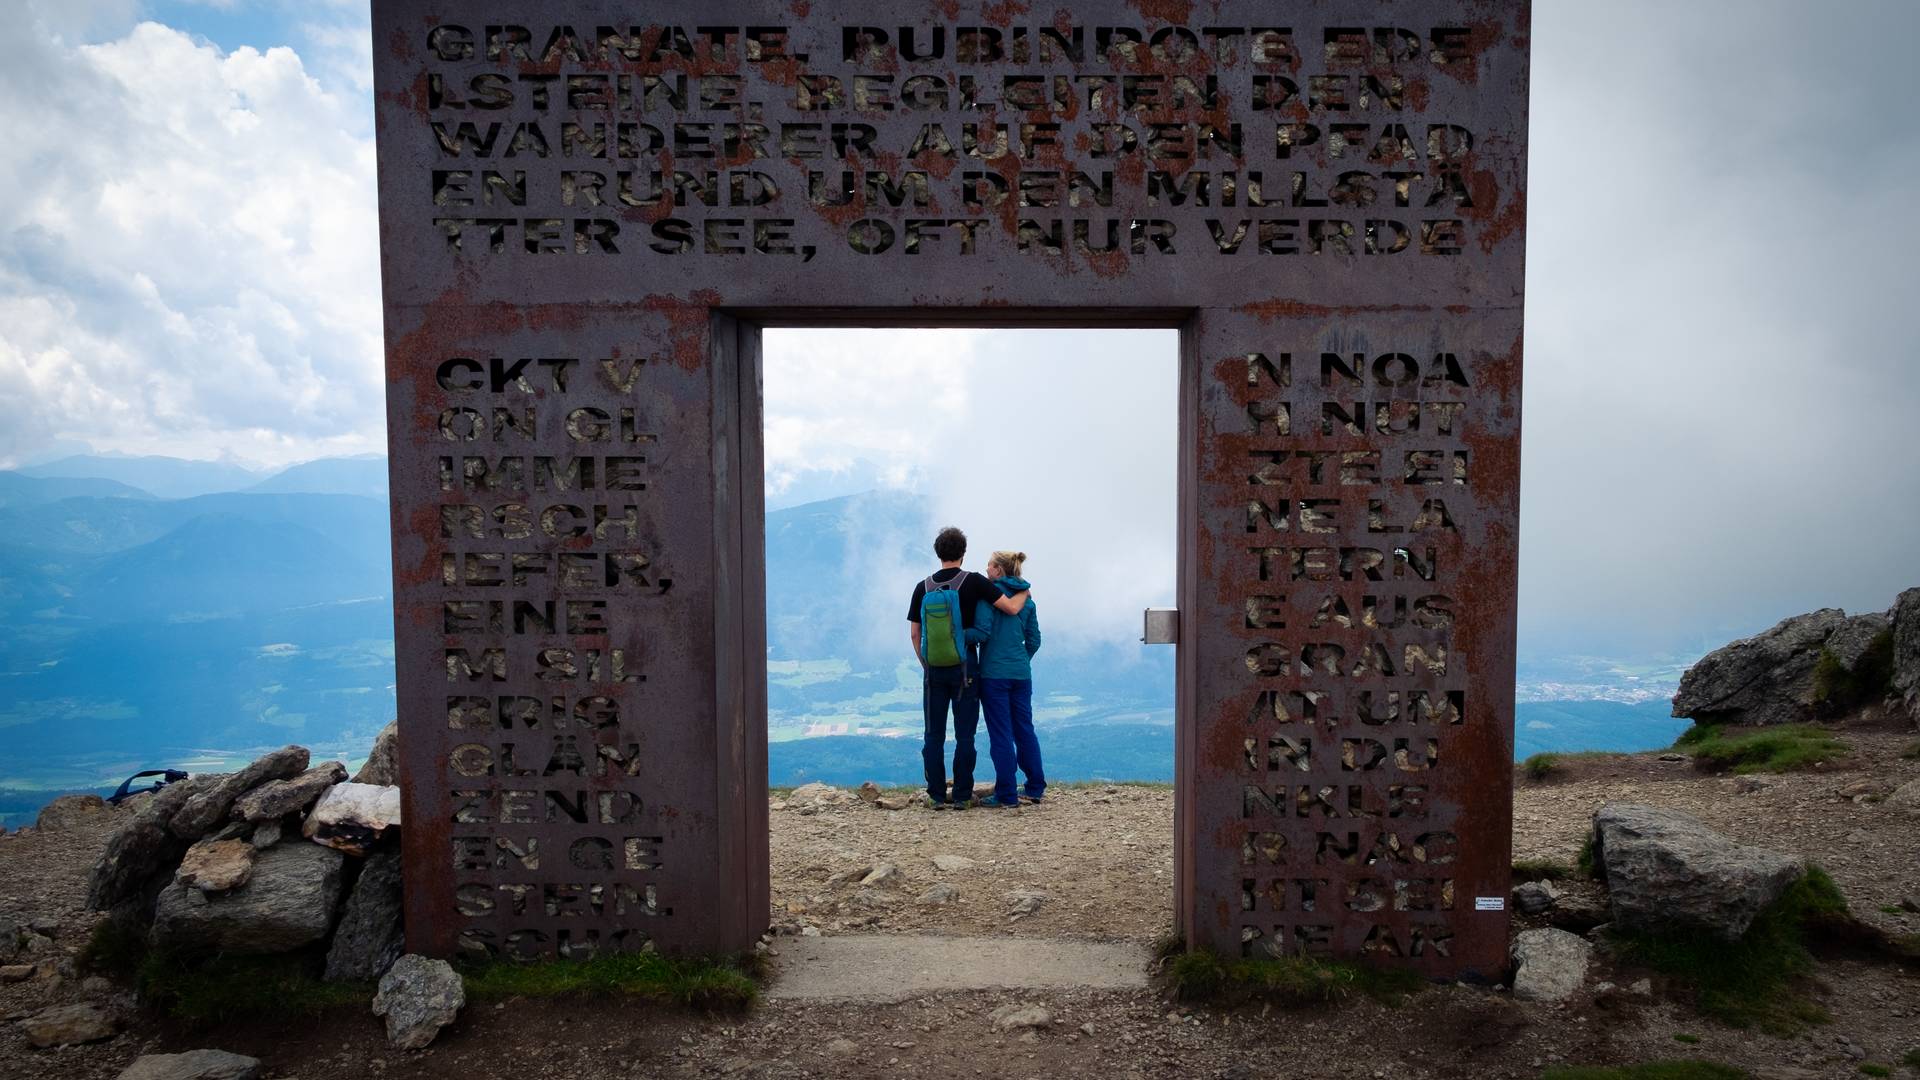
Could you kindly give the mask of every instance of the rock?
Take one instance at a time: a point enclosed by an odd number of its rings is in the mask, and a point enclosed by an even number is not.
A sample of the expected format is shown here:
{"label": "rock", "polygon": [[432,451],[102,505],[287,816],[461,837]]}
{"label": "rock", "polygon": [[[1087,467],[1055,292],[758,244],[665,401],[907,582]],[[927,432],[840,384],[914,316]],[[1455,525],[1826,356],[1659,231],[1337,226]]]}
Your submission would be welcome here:
{"label": "rock", "polygon": [[878,785],[872,781],[862,782],[856,793],[861,800],[869,804],[875,804],[883,795]]}
{"label": "rock", "polygon": [[91,794],[70,794],[60,796],[43,807],[36,818],[35,828],[42,831],[61,831],[97,821],[111,812],[101,797]]}
{"label": "rock", "polygon": [[255,848],[245,840],[232,839],[216,841],[202,840],[188,849],[176,873],[176,880],[182,884],[195,887],[204,892],[224,892],[244,886],[252,875],[255,859]]}
{"label": "rock", "polygon": [[279,819],[290,814],[303,812],[312,805],[331,787],[346,780],[348,771],[339,761],[329,761],[313,767],[291,779],[270,781],[245,794],[233,804],[233,816],[250,823]]}
{"label": "rock", "polygon": [[0,913],[0,960],[10,960],[23,951],[29,928],[10,916]]}
{"label": "rock", "polygon": [[1903,897],[1899,905],[1903,911],[1910,913],[1920,913],[1920,896],[1910,894]]}
{"label": "rock", "polygon": [[149,941],[156,947],[241,953],[271,953],[287,951],[325,939],[342,891],[342,854],[313,844],[288,844],[257,852],[251,881],[230,893],[211,895],[177,882],[159,894]]}
{"label": "rock", "polygon": [[884,910],[895,906],[899,899],[893,894],[877,889],[864,887],[855,891],[849,899],[850,905],[871,910]]}
{"label": "rock", "polygon": [[1849,800],[1883,798],[1891,792],[1892,786],[1879,780],[1869,778],[1855,781],[1838,789],[1838,796]]}
{"label": "rock", "polygon": [[1524,914],[1533,915],[1541,914],[1551,909],[1560,896],[1560,891],[1549,881],[1542,880],[1523,884],[1513,889],[1514,908]]}
{"label": "rock", "polygon": [[374,1014],[385,1018],[388,1040],[395,1048],[416,1050],[428,1047],[442,1028],[454,1020],[465,1003],[464,987],[459,975],[445,961],[408,953],[400,957],[380,980],[373,1006]]}
{"label": "rock", "polygon": [[856,1056],[859,1052],[859,1048],[852,1040],[842,1037],[837,1037],[824,1044],[823,1051],[832,1056],[846,1058]]}
{"label": "rock", "polygon": [[402,824],[399,787],[343,783],[328,788],[306,819],[302,834],[316,842],[358,855],[365,855],[390,828]]}
{"label": "rock", "polygon": [[1682,812],[1650,806],[1608,803],[1593,818],[1593,862],[1607,886],[1614,923],[1625,929],[1665,930],[1704,929],[1730,941],[1743,935],[1757,914],[1775,901],[1804,871],[1798,859],[1756,847],[1740,845]]}
{"label": "rock", "polygon": [[1776,724],[1808,720],[1813,702],[1813,668],[1829,637],[1848,621],[1840,609],[1824,609],[1787,619],[1756,637],[1736,641],[1708,654],[1685,672],[1673,701],[1672,715],[1706,723]]}
{"label": "rock", "polygon": [[402,893],[402,870],[400,853],[392,848],[376,852],[367,859],[339,921],[326,958],[324,976],[328,980],[378,980],[403,952]]}
{"label": "rock", "polygon": [[1920,719],[1920,588],[1912,588],[1898,595],[1891,613],[1894,634],[1891,683],[1895,692],[1903,700],[1909,711],[1916,719]]}
{"label": "rock", "polygon": [[816,812],[820,809],[846,805],[856,798],[847,791],[822,783],[814,782],[797,787],[787,800],[790,807],[800,813]]}
{"label": "rock", "polygon": [[367,759],[359,770],[351,777],[351,782],[379,786],[398,786],[400,781],[398,759],[398,728],[396,719],[381,729],[375,739]]}
{"label": "rock", "polygon": [[1053,1014],[1044,1007],[1036,1005],[1023,1005],[1016,1003],[1002,1006],[994,1010],[990,1017],[994,1029],[998,1031],[1045,1028],[1050,1027],[1054,1021]]}
{"label": "rock", "polygon": [[1824,648],[1846,669],[1851,673],[1877,638],[1892,628],[1890,615],[1874,612],[1850,616],[1828,639]]}
{"label": "rock", "polygon": [[1914,814],[1920,814],[1920,779],[1908,782],[1893,790],[1886,798],[1885,803],[1888,807]]}
{"label": "rock", "polygon": [[896,811],[907,809],[910,804],[908,799],[900,797],[881,797],[872,804],[879,810]]}
{"label": "rock", "polygon": [[283,835],[284,827],[280,820],[276,819],[261,822],[254,827],[250,837],[250,843],[257,849],[265,849],[279,843]]}
{"label": "rock", "polygon": [[882,861],[874,863],[868,873],[860,879],[860,884],[864,886],[883,886],[897,883],[901,878],[901,873],[895,864]]}
{"label": "rock", "polygon": [[266,782],[297,776],[308,767],[310,755],[306,747],[288,746],[263,756],[236,772],[218,778],[212,786],[194,795],[169,822],[169,827],[175,836],[190,841],[199,839],[223,821],[238,798]]}
{"label": "rock", "polygon": [[261,1063],[257,1059],[210,1049],[201,1049],[178,1054],[156,1054],[139,1057],[120,1074],[117,1080],[253,1080],[260,1075]]}
{"label": "rock", "polygon": [[1514,942],[1512,954],[1517,966],[1511,986],[1516,999],[1555,1003],[1566,1001],[1583,986],[1594,945],[1583,938],[1555,928],[1522,931]]}
{"label": "rock", "polygon": [[926,906],[940,906],[958,899],[961,892],[953,885],[944,882],[936,884],[930,888],[919,897],[919,903]]}
{"label": "rock", "polygon": [[171,819],[195,796],[217,783],[220,777],[201,774],[169,785],[148,797],[140,809],[109,837],[102,854],[90,869],[87,902],[89,910],[104,911],[130,907],[143,924],[148,911],[149,887],[167,881],[186,846],[170,829]]}
{"label": "rock", "polygon": [[976,864],[974,860],[963,856],[951,854],[942,854],[932,857],[932,863],[937,870],[946,873],[958,873],[972,869]]}
{"label": "rock", "polygon": [[21,1021],[20,1026],[31,1045],[42,1048],[88,1043],[110,1038],[116,1033],[118,1025],[114,1017],[99,1005],[87,1003],[56,1006],[42,1010]]}
{"label": "rock", "polygon": [[1019,889],[1006,892],[1005,897],[1009,914],[1016,917],[1035,914],[1047,899],[1047,893],[1037,890]]}
{"label": "rock", "polygon": [[0,966],[0,983],[11,983],[22,982],[32,977],[35,970],[35,965],[30,964]]}

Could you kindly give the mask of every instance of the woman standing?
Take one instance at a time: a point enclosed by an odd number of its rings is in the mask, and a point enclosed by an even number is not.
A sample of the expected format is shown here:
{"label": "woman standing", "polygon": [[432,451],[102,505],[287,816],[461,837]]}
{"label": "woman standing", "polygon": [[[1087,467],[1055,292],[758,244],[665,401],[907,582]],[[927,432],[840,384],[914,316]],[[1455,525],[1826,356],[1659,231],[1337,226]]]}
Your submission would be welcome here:
{"label": "woman standing", "polygon": [[[1042,800],[1046,785],[1033,721],[1031,658],[1042,645],[1036,605],[1030,597],[1017,615],[1002,613],[984,601],[978,605],[974,625],[967,634],[982,645],[981,660],[980,702],[990,741],[990,756],[995,768],[995,793],[983,806],[1016,807],[1022,794],[1030,803]],[[1004,596],[1031,589],[1021,575],[1026,556],[1024,552],[995,551],[987,564],[987,576]],[[1024,793],[1016,790],[1016,768],[1025,775]]]}

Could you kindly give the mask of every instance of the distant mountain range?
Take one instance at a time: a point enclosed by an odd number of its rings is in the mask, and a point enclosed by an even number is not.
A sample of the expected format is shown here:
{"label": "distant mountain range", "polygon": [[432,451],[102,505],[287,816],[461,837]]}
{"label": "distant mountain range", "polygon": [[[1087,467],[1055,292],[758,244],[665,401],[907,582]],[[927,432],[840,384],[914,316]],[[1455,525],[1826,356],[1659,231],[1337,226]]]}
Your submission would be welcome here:
{"label": "distant mountain range", "polygon": [[[102,790],[139,768],[220,769],[269,747],[300,741],[321,757],[358,758],[394,712],[391,580],[385,458],[322,459],[266,475],[223,463],[83,455],[0,475],[0,822],[13,823],[60,790]],[[905,606],[911,583],[928,570],[929,507],[912,494],[875,492],[777,508],[767,514],[770,772],[773,782],[917,782],[920,720],[918,669],[906,655]],[[1170,779],[1173,650],[1050,637],[1036,710],[1054,779]],[[1668,744],[1684,723],[1664,716],[1668,671],[1580,659],[1542,668],[1533,692],[1578,684],[1575,696],[1618,700],[1522,701],[1517,749],[1644,749]]]}

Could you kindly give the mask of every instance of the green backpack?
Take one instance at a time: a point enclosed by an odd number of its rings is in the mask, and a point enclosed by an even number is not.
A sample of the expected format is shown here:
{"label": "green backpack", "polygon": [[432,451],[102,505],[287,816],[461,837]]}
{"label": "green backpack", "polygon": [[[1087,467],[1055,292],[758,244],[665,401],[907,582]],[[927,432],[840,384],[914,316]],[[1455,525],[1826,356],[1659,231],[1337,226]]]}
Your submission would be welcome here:
{"label": "green backpack", "polygon": [[921,605],[921,658],[928,667],[947,668],[963,665],[964,661],[964,630],[961,616],[959,587],[968,575],[962,571],[945,583],[936,582],[932,576],[926,580]]}

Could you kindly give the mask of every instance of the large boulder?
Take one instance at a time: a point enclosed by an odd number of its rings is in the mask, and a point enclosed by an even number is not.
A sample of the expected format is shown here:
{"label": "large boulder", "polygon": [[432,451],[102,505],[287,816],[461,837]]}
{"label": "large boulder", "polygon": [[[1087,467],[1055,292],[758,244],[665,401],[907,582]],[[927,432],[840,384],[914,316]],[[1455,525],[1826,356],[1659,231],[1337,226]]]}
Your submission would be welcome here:
{"label": "large boulder", "polygon": [[343,854],[311,843],[282,844],[257,853],[250,881],[228,894],[209,894],[179,881],[162,891],[155,906],[150,942],[157,947],[238,953],[272,953],[292,950],[326,938],[341,896]]}
{"label": "large boulder", "polygon": [[270,781],[248,792],[235,801],[232,812],[234,817],[252,823],[278,819],[290,814],[305,811],[321,798],[329,788],[346,780],[347,771],[343,763],[329,760],[307,770],[294,778]]}
{"label": "large boulder", "polygon": [[1914,717],[1920,720],[1920,588],[1913,588],[1900,593],[1892,609],[1893,642],[1892,686]]}
{"label": "large boulder", "polygon": [[1685,813],[1654,806],[1606,803],[1593,818],[1593,862],[1608,889],[1614,924],[1625,930],[1706,931],[1728,940],[1741,938],[1759,913],[1778,899],[1805,871],[1799,859],[1767,850],[1738,844]]}
{"label": "large boulder", "polygon": [[398,738],[397,720],[389,722],[377,735],[367,758],[360,770],[352,776],[351,782],[355,783],[382,786],[395,786],[399,785]]}
{"label": "large boulder", "polygon": [[117,1080],[253,1080],[261,1074],[261,1064],[258,1059],[211,1049],[200,1049],[177,1054],[149,1054],[136,1059],[118,1076]]}
{"label": "large boulder", "polygon": [[357,855],[366,855],[388,831],[401,823],[402,811],[399,787],[346,783],[330,787],[307,816],[303,829],[304,835],[315,842]]}
{"label": "large boulder", "polygon": [[1814,700],[1813,673],[1822,649],[1830,637],[1848,622],[1841,609],[1824,609],[1787,619],[1762,634],[1734,642],[1706,655],[1684,674],[1673,700],[1672,715],[1701,723],[1776,724],[1808,720]]}
{"label": "large boulder", "polygon": [[109,837],[102,854],[90,870],[87,904],[94,911],[124,911],[144,922],[151,890],[170,878],[171,872],[188,846],[169,827],[174,816],[196,796],[212,787],[222,778],[203,774],[170,784],[145,799],[144,805]]}
{"label": "large boulder", "polygon": [[1581,936],[1555,928],[1527,930],[1518,935],[1511,951],[1517,968],[1511,985],[1516,999],[1556,1003],[1566,1001],[1581,988],[1585,980],[1593,949],[1592,944]]}
{"label": "large boulder", "polygon": [[234,773],[219,777],[209,788],[196,794],[170,820],[169,827],[175,836],[188,841],[197,840],[223,823],[236,799],[269,781],[287,779],[297,776],[307,769],[310,757],[306,747],[288,746],[267,754]]}
{"label": "large boulder", "polygon": [[401,1049],[423,1049],[432,1042],[441,1028],[453,1021],[465,1002],[463,981],[446,961],[409,953],[399,958],[381,979],[373,1005],[374,1014],[385,1018],[387,1034],[392,1045]]}
{"label": "large boulder", "polygon": [[402,953],[404,942],[402,908],[402,869],[400,852],[390,848],[373,853],[366,861],[336,929],[326,958],[324,977],[329,980],[375,980],[382,976]]}
{"label": "large boulder", "polygon": [[43,831],[59,831],[97,822],[111,813],[101,796],[90,794],[70,794],[58,797],[42,808],[36,819],[36,829]]}

